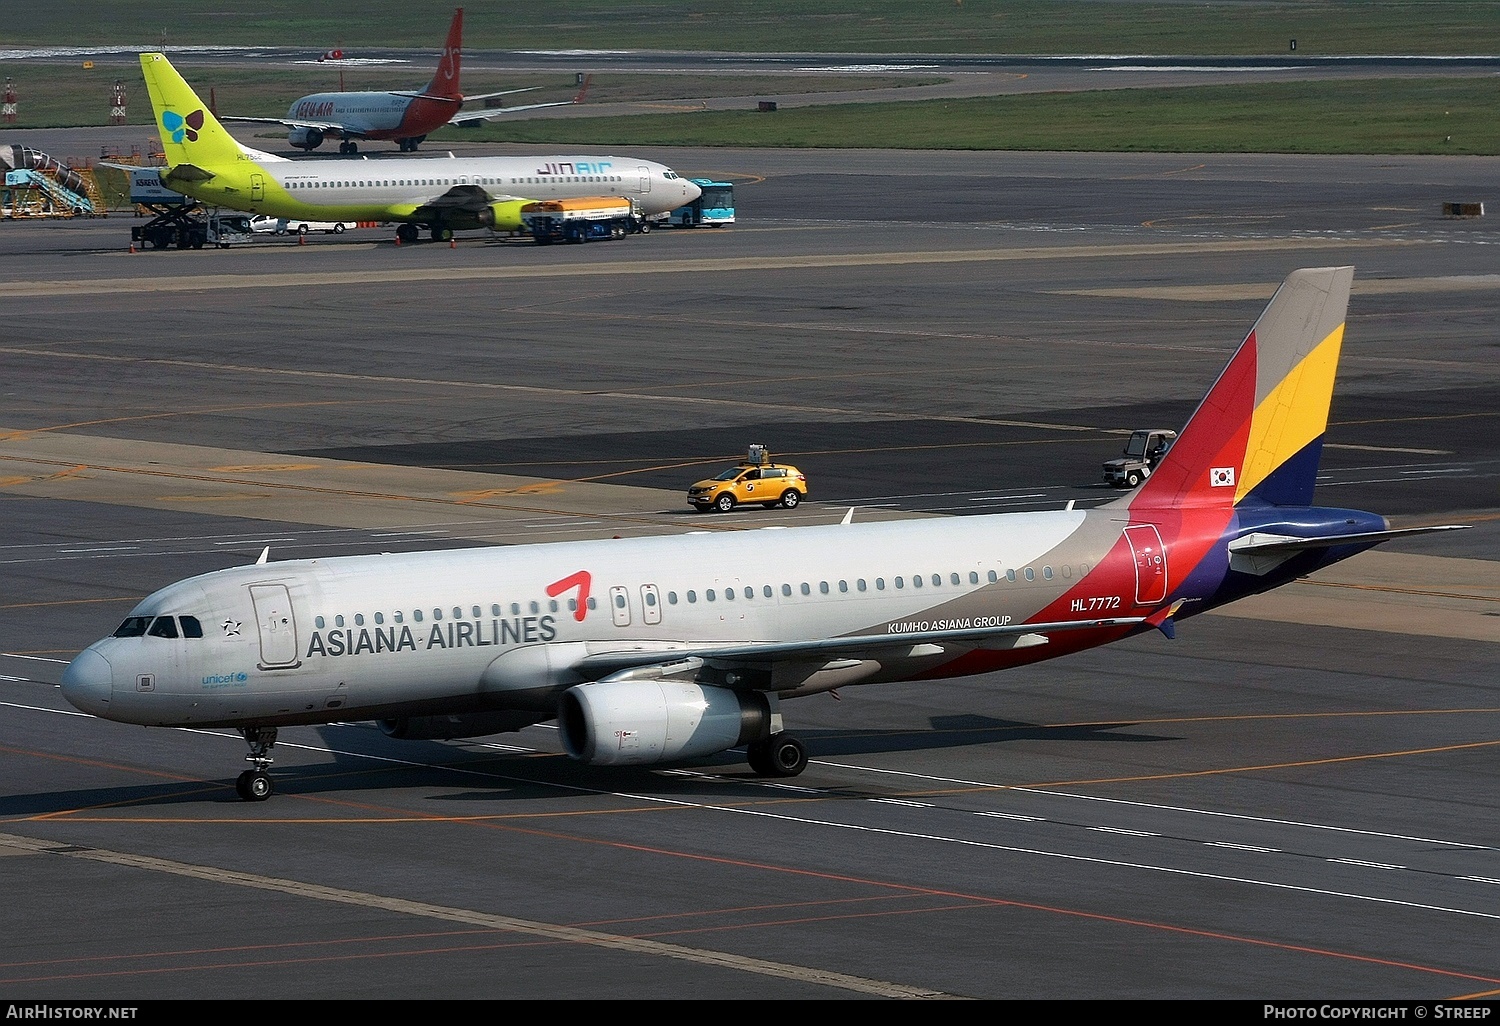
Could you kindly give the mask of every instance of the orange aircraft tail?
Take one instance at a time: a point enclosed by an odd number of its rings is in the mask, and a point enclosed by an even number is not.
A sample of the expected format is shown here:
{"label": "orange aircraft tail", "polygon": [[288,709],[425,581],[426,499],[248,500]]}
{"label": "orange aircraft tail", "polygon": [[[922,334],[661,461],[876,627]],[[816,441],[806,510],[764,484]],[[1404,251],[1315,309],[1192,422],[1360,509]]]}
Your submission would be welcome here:
{"label": "orange aircraft tail", "polygon": [[447,36],[437,70],[424,92],[428,96],[462,101],[463,97],[460,86],[463,8],[456,8]]}

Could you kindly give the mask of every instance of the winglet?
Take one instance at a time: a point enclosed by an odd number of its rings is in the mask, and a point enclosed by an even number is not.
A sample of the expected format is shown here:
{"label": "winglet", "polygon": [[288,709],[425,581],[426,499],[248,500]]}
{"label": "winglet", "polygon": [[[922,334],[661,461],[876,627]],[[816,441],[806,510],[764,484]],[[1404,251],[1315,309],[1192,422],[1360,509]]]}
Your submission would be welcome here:
{"label": "winglet", "polygon": [[269,545],[266,545],[263,549],[256,561],[256,565],[263,565],[268,563],[269,559]]}
{"label": "winglet", "polygon": [[580,104],[584,102],[588,90],[592,79],[592,73],[586,75],[579,91],[574,97],[572,102],[576,104]]}
{"label": "winglet", "polygon": [[842,525],[848,525],[852,523],[855,510],[852,506],[847,512],[841,522]]}

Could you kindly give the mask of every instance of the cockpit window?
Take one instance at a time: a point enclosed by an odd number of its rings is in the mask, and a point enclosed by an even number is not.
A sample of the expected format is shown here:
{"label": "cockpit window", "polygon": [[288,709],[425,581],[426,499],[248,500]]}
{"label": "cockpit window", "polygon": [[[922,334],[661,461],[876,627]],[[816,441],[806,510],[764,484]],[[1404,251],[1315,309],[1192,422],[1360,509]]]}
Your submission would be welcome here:
{"label": "cockpit window", "polygon": [[198,618],[184,615],[180,619],[183,638],[203,638],[203,633],[202,627]]}
{"label": "cockpit window", "polygon": [[148,636],[173,639],[178,637],[177,625],[175,619],[169,616],[162,616],[156,618],[147,632]]}
{"label": "cockpit window", "polygon": [[143,636],[151,622],[152,618],[148,617],[133,616],[126,619],[115,632],[113,636],[119,638]]}

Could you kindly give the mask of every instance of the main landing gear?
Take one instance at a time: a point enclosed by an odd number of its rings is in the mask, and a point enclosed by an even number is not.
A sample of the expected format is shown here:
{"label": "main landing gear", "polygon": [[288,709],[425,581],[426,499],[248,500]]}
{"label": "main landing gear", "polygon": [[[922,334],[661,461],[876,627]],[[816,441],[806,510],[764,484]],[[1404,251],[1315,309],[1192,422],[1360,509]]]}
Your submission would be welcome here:
{"label": "main landing gear", "polygon": [[773,777],[791,777],[801,774],[809,762],[806,747],[796,738],[783,732],[774,734],[768,740],[749,743],[747,749],[749,766],[759,775]]}
{"label": "main landing gear", "polygon": [[339,150],[340,155],[353,155],[358,153],[358,147],[357,143],[351,140],[340,141]]}
{"label": "main landing gear", "polygon": [[239,729],[249,746],[250,754],[246,756],[246,761],[252,763],[254,768],[241,773],[236,782],[236,790],[241,799],[247,801],[264,801],[274,793],[274,781],[267,770],[273,761],[269,754],[277,738],[277,728],[252,727]]}

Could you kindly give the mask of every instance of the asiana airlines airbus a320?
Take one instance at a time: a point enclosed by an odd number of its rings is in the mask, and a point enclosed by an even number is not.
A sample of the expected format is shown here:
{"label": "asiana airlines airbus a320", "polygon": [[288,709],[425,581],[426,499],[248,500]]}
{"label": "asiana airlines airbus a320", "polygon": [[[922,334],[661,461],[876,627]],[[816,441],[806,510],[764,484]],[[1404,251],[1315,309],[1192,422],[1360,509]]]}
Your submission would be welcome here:
{"label": "asiana airlines airbus a320", "polygon": [[272,794],[271,750],[281,726],[375,719],[392,737],[434,739],[484,736],[555,718],[566,753],[586,763],[621,767],[679,763],[743,747],[755,772],[787,778],[805,769],[807,749],[785,726],[783,702],[838,687],[969,676],[1062,656],[1155,629],[1173,637],[1177,622],[1249,595],[1265,592],[1394,537],[1447,527],[1394,531],[1379,514],[1311,504],[1343,334],[1352,267],[1297,270],[1287,278],[1154,472],[1129,494],[1098,508],[679,536],[259,562],[172,583],[141,601],[113,634],[89,646],[65,669],[62,694],[78,709],[115,721],[156,727],[237,727],[251,747],[237,790],[248,801]]}

